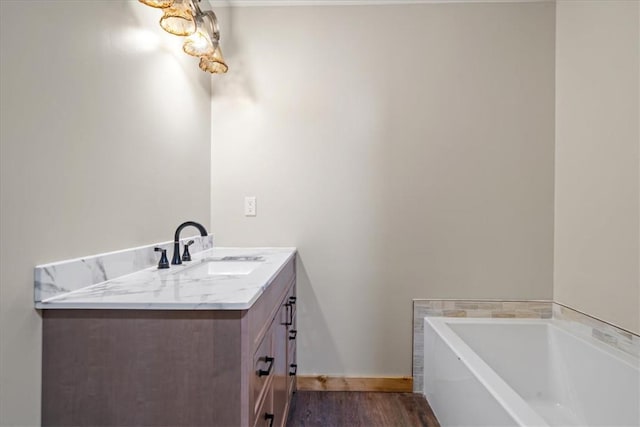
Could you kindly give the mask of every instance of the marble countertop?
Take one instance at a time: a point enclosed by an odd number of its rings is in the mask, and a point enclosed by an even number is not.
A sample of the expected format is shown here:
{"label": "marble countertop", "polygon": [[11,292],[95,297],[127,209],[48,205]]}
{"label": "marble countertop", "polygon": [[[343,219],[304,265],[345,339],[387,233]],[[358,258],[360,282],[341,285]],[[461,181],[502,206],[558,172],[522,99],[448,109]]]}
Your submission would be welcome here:
{"label": "marble countertop", "polygon": [[[250,308],[289,260],[295,256],[296,248],[222,248],[216,247],[193,255],[191,262],[161,270],[156,267],[151,267],[123,276],[61,294],[36,303],[37,309],[132,309],[195,310],[242,310]],[[226,257],[260,257],[254,264],[255,268],[249,274],[221,274],[211,275],[207,267],[212,259],[219,261]]]}

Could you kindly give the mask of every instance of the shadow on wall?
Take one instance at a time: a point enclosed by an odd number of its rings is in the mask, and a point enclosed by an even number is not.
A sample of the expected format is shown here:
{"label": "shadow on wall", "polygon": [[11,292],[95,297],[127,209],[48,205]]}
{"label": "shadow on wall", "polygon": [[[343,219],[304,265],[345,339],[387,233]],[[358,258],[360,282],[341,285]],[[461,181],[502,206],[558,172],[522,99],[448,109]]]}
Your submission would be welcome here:
{"label": "shadow on wall", "polygon": [[212,98],[223,98],[238,103],[252,104],[256,102],[256,91],[250,71],[252,69],[247,51],[241,42],[237,31],[234,30],[234,17],[236,9],[235,7],[228,6],[224,8],[216,8],[215,11],[220,23],[221,33],[221,47],[226,61],[229,66],[229,72],[221,75],[214,75],[212,82]]}
{"label": "shadow on wall", "polygon": [[[340,359],[336,344],[332,337],[327,323],[322,311],[318,300],[313,288],[302,258],[298,253],[297,264],[297,288],[300,313],[299,312],[297,318],[298,323],[297,327],[300,332],[298,342],[298,353],[305,354],[321,353],[326,359],[325,366],[340,367],[340,371],[344,370],[344,365]],[[308,372],[303,364],[300,368],[300,374],[326,374],[326,372]]]}

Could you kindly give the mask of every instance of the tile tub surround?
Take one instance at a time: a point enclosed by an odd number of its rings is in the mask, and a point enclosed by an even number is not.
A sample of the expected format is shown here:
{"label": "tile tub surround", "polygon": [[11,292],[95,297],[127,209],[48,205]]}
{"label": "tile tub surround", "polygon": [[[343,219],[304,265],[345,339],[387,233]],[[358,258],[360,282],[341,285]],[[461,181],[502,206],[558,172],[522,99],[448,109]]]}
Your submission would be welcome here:
{"label": "tile tub surround", "polygon": [[430,316],[449,317],[484,318],[528,318],[543,319],[552,317],[552,301],[546,301],[467,300],[413,299],[413,391],[419,393],[423,392],[424,334],[424,317]]}
{"label": "tile tub surround", "polygon": [[[289,261],[296,256],[296,248],[212,248],[193,255],[192,261],[166,269],[159,269],[155,266],[130,274],[53,297],[36,304],[36,308],[45,309],[105,309],[158,310],[248,310],[258,298],[268,287],[276,276],[287,266],[287,277],[292,280],[295,274],[295,269]],[[219,273],[208,273],[213,264],[204,264],[203,261],[219,260],[227,256],[242,257],[260,257],[261,261],[255,261],[258,265],[247,274]]]}
{"label": "tile tub surround", "polygon": [[550,301],[516,301],[436,300],[414,299],[413,307],[413,391],[421,394],[423,389],[424,333],[424,317],[432,316],[443,317],[492,318],[539,318],[546,319],[551,318],[561,323],[563,327],[579,336],[592,337],[606,344],[640,359],[640,336],[560,304]]}
{"label": "tile tub surround", "polygon": [[593,317],[558,303],[553,303],[553,318],[562,322],[564,327],[579,336],[591,337],[596,339],[617,349],[640,359],[640,336]]}
{"label": "tile tub surround", "polygon": [[[34,299],[36,304],[56,296],[70,292],[91,285],[103,282],[147,268],[157,266],[159,259],[160,253],[153,251],[156,246],[167,250],[167,255],[170,260],[173,248],[173,240],[161,243],[132,248],[36,266],[34,270]],[[189,248],[192,255],[213,247],[213,235],[203,237],[201,236],[182,238],[181,243],[181,249],[186,241],[194,240],[194,244]]]}

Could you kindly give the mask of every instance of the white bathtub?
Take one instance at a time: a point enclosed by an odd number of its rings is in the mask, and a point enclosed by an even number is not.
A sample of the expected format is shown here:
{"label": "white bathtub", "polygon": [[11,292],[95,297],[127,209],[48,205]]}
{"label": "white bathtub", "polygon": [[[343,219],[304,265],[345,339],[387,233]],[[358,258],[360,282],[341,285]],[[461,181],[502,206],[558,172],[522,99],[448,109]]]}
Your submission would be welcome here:
{"label": "white bathtub", "polygon": [[640,368],[638,359],[588,337],[582,338],[567,332],[559,321],[531,319],[464,319],[429,317],[424,319],[424,393],[442,426],[640,426]]}

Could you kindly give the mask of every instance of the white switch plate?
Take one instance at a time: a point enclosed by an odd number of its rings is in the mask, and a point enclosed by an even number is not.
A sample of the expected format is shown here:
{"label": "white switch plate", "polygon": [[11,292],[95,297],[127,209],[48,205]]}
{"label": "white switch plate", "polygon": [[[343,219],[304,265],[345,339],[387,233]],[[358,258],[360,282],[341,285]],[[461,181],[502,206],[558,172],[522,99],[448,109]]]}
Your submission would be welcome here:
{"label": "white switch plate", "polygon": [[254,196],[246,196],[244,202],[244,212],[245,216],[256,216],[256,197]]}

